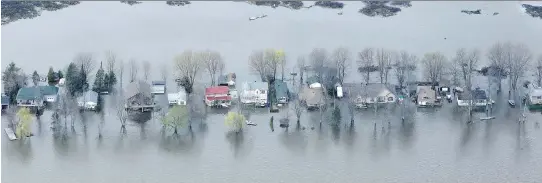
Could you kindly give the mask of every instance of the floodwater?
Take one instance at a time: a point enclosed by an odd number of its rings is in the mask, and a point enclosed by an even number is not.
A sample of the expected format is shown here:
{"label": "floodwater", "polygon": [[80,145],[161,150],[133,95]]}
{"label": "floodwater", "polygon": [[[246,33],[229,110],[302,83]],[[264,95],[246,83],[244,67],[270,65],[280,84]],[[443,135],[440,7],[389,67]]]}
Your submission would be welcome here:
{"label": "floodwater", "polygon": [[[262,109],[250,112],[250,120],[259,125],[246,128],[241,136],[228,136],[224,121],[225,110],[207,110],[207,116],[193,120],[192,130],[183,129],[178,139],[162,134],[159,120],[152,119],[144,124],[129,122],[126,135],[120,135],[120,124],[110,103],[102,114],[88,113],[78,118],[74,130],[68,130],[69,139],[62,141],[54,138],[50,129],[50,112],[35,120],[33,126],[34,137],[23,144],[18,141],[11,142],[2,134],[2,182],[79,182],[84,183],[109,182],[379,182],[542,182],[542,132],[537,126],[541,113],[527,113],[527,123],[518,124],[519,108],[510,109],[503,100],[494,109],[495,120],[465,124],[464,115],[450,104],[434,110],[409,108],[405,113],[412,115],[406,122],[400,122],[401,107],[397,106],[393,110],[355,111],[354,126],[350,125],[348,110],[343,108],[342,123],[337,127],[330,127],[328,114],[324,118],[317,112],[304,112],[301,118],[301,127],[297,129],[293,112],[289,112],[291,121],[288,130],[278,127],[278,119],[288,115],[285,110],[271,114]],[[533,50],[542,50],[542,22],[518,11],[517,2],[412,2],[413,6],[390,18],[369,18],[356,12],[362,6],[361,2],[348,2],[340,17],[335,10],[315,8],[297,11],[281,8],[256,7],[244,3],[222,2],[197,2],[185,7],[171,7],[162,2],[147,2],[134,6],[113,2],[84,2],[79,5],[56,12],[45,12],[38,18],[14,22],[2,27],[2,69],[12,60],[29,73],[33,70],[45,73],[49,66],[64,68],[77,52],[92,52],[102,59],[104,50],[113,50],[125,61],[131,58],[151,61],[157,79],[160,65],[171,65],[174,56],[186,49],[211,49],[220,51],[227,62],[226,70],[238,73],[238,80],[252,80],[246,61],[252,50],[267,48],[281,48],[285,50],[291,66],[298,56],[309,53],[313,47],[334,48],[342,45],[356,51],[369,46],[409,51],[418,55],[431,51],[440,51],[450,56],[460,47],[486,49],[498,41],[511,41],[523,43]],[[458,13],[462,9],[481,9],[488,12],[501,12],[496,16],[485,14],[477,16]],[[103,138],[98,138],[98,123],[104,123]],[[267,14],[266,18],[248,22],[248,17]],[[360,77],[352,70],[349,81]],[[270,127],[269,120],[272,115],[275,119],[274,128]],[[3,113],[2,127],[8,126]],[[479,112],[475,117],[486,116]]]}

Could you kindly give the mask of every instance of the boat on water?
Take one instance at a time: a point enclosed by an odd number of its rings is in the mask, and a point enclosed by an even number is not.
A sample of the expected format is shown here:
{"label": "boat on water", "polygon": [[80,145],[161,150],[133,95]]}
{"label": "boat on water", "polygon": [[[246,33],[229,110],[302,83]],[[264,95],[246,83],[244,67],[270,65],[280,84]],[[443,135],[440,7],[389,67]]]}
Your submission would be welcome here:
{"label": "boat on water", "polygon": [[267,15],[260,15],[262,16],[250,17],[249,16],[249,21],[255,20],[258,19],[267,17]]}
{"label": "boat on water", "polygon": [[252,126],[256,126],[257,124],[250,121],[246,120],[246,124]]}
{"label": "boat on water", "polygon": [[513,109],[516,105],[514,100],[508,100],[508,103]]}

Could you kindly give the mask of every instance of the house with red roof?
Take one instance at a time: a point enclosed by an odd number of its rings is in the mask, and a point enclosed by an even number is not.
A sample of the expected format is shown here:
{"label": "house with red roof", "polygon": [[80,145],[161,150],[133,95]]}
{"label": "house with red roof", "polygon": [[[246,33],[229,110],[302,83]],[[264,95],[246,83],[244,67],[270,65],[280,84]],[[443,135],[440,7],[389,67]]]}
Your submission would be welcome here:
{"label": "house with red roof", "polygon": [[214,107],[229,107],[231,104],[231,97],[229,94],[229,88],[226,86],[214,86],[205,89],[205,98],[204,100],[207,106]]}

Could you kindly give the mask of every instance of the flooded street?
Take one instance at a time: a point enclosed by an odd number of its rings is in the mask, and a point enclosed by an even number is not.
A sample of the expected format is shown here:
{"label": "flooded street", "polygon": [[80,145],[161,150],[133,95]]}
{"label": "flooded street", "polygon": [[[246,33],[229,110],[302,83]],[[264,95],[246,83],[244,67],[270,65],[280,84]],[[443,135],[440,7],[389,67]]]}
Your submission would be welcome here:
{"label": "flooded street", "polygon": [[[179,139],[162,133],[160,121],[154,118],[144,123],[128,122],[126,136],[120,133],[121,125],[108,97],[103,114],[85,113],[68,132],[68,140],[54,139],[51,129],[51,112],[47,111],[32,123],[33,136],[24,144],[19,141],[10,141],[2,133],[2,182],[69,182],[86,183],[107,182],[154,183],[177,182],[408,182],[542,182],[542,155],[542,132],[536,124],[542,121],[541,113],[529,112],[525,124],[518,123],[519,107],[509,108],[504,94],[495,97],[498,103],[493,112],[496,119],[488,121],[477,120],[468,126],[465,122],[464,113],[448,102],[438,109],[417,109],[410,104],[405,112],[413,117],[401,122],[401,105],[389,110],[357,110],[351,126],[349,112],[339,100],[343,117],[337,128],[328,124],[330,109],[323,118],[318,111],[302,113],[300,127],[296,126],[294,110],[289,112],[290,124],[288,129],[280,128],[278,120],[286,115],[286,106],[278,113],[270,113],[265,109],[256,109],[247,117],[258,126],[247,126],[241,136],[227,136],[224,121],[226,110],[208,109],[205,117],[192,120],[192,130],[183,127]],[[286,52],[289,68],[293,67],[298,56],[307,54],[315,47],[332,49],[343,45],[356,53],[366,47],[380,47],[408,51],[421,57],[425,52],[440,51],[450,58],[458,48],[477,48],[484,51],[497,41],[510,41],[524,43],[537,56],[542,48],[542,21],[519,12],[517,2],[412,2],[413,6],[390,18],[370,18],[357,13],[362,2],[348,2],[341,17],[334,10],[315,8],[308,10],[294,10],[252,6],[245,3],[221,2],[197,2],[185,7],[171,7],[162,2],[147,2],[133,6],[115,2],[83,2],[79,5],[56,12],[45,12],[38,18],[10,23],[2,26],[2,69],[12,61],[29,74],[34,70],[45,74],[50,65],[56,68],[65,68],[77,52],[95,52],[102,60],[104,51],[112,50],[126,62],[131,58],[151,61],[154,79],[160,78],[160,65],[172,65],[174,56],[186,49],[210,49],[220,51],[226,61],[226,70],[237,74],[238,82],[257,79],[248,69],[247,58],[253,50],[268,48],[282,48]],[[479,9],[501,12],[498,16],[482,15],[476,17],[459,13],[462,8]],[[360,75],[352,67],[346,78],[349,82],[360,81]],[[248,22],[248,17],[267,13],[266,18]],[[104,123],[103,138],[98,139],[99,123]],[[195,95],[192,100],[200,106],[202,96]],[[2,113],[2,128],[8,125]],[[507,81],[503,80],[503,91],[507,91]],[[486,114],[475,113],[476,120]],[[201,77],[200,86],[209,80]],[[274,116],[273,128],[268,122]],[[480,79],[475,85],[485,86]]]}

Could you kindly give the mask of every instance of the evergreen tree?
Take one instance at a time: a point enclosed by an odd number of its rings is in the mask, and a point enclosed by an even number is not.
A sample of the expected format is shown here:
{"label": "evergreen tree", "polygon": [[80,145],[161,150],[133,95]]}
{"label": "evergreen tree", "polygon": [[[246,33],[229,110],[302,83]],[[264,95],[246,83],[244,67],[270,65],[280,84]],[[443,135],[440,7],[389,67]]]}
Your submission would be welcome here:
{"label": "evergreen tree", "polygon": [[102,67],[102,65],[100,65],[100,67],[97,72],[95,78],[94,84],[93,85],[92,90],[98,93],[105,91],[106,87],[105,89],[104,71]]}
{"label": "evergreen tree", "polygon": [[74,63],[70,63],[67,70],[65,80],[66,78],[66,82],[65,84],[71,96],[75,96],[75,95],[79,90],[77,89],[81,88],[79,82],[79,73],[77,69],[77,67]]}
{"label": "evergreen tree", "polygon": [[6,95],[10,98],[10,104],[14,104],[17,93],[19,89],[27,85],[27,77],[20,68],[16,66],[14,62],[11,62],[5,70],[3,71],[2,76],[2,86]]}
{"label": "evergreen tree", "polygon": [[109,82],[109,76],[106,72],[104,75],[103,82],[104,80],[103,85],[103,91],[108,91],[109,93],[109,87],[110,89]]}
{"label": "evergreen tree", "polygon": [[113,71],[109,71],[107,83],[109,93],[110,91],[111,93],[114,87],[117,83],[117,79],[115,73]]}
{"label": "evergreen tree", "polygon": [[60,69],[57,73],[58,79],[60,79],[64,78],[64,76],[61,70]]}
{"label": "evergreen tree", "polygon": [[83,93],[89,90],[89,86],[87,78],[87,74],[85,70],[84,69],[83,65],[81,65],[81,68],[79,72],[79,87],[78,91],[81,93]]}
{"label": "evergreen tree", "polygon": [[38,71],[34,71],[32,75],[32,79],[34,86],[37,86],[40,80],[40,77],[38,73],[36,72]]}
{"label": "evergreen tree", "polygon": [[47,77],[48,82],[50,85],[54,85],[55,84],[57,80],[57,76],[52,67],[51,66],[48,72]]}

